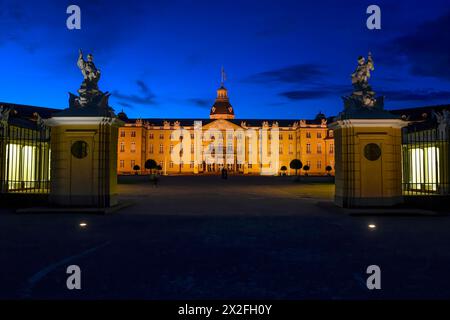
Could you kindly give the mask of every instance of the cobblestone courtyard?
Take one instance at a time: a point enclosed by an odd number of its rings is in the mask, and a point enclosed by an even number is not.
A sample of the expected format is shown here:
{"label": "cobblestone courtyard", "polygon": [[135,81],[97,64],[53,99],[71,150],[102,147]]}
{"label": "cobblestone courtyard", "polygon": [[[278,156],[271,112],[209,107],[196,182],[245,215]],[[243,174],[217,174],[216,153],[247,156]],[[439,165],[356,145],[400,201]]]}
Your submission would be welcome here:
{"label": "cobblestone courtyard", "polygon": [[[8,209],[0,209],[0,298],[86,298],[193,299],[198,298],[293,299],[450,298],[450,280],[448,270],[450,263],[450,220],[448,215],[369,215],[355,216],[332,205],[334,185],[325,183],[293,183],[290,177],[231,177],[226,181],[211,175],[207,177],[162,177],[157,189],[144,177],[121,177],[119,188],[122,201],[133,202],[132,206],[108,216],[75,214],[38,214],[17,215]],[[66,287],[66,267],[77,264],[82,269],[82,291],[69,291]],[[380,265],[382,273],[382,291],[369,291],[366,286],[366,268],[370,265]]]}

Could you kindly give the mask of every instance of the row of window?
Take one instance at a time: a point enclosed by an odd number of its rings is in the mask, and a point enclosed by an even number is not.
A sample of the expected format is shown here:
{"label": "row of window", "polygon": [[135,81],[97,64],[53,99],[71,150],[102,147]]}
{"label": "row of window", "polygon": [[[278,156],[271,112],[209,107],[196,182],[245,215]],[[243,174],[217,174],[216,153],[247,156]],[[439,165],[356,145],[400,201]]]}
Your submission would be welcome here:
{"label": "row of window", "polygon": [[[122,138],[126,136],[126,132],[123,130],[121,131],[120,132],[120,137],[123,137]],[[306,132],[306,138],[311,138],[312,136],[311,132]],[[322,137],[322,132],[317,132],[317,138],[321,139]],[[159,139],[163,140],[165,138],[163,133],[159,134]],[[131,137],[136,137],[136,131],[131,131]],[[149,135],[149,139],[154,139],[154,133],[150,133]],[[288,137],[289,140],[293,140],[293,134],[289,134]],[[228,139],[233,139],[233,134],[228,134]],[[332,130],[329,131],[330,137],[334,136]],[[283,136],[281,133],[279,136],[279,140],[283,140]],[[242,136],[240,133],[237,138],[242,140]],[[191,139],[194,139],[194,134],[191,134]],[[173,134],[171,134],[169,138],[173,139]],[[269,133],[269,139],[273,138],[272,137]],[[184,138],[181,135],[180,139]],[[210,138],[214,139],[214,136]]]}
{"label": "row of window", "polygon": [[[310,154],[312,153],[311,144],[307,144],[306,147],[306,153]],[[322,144],[317,144],[317,154],[321,154],[322,152]],[[332,154],[334,153],[334,144],[330,144],[329,153]]]}
{"label": "row of window", "polygon": [[[135,142],[131,142],[130,149],[131,154],[136,152],[136,146]],[[306,153],[311,154],[312,152],[311,144],[307,144],[306,147]],[[121,141],[120,146],[120,152],[125,152],[125,143]],[[317,147],[317,154],[321,154],[322,152],[322,144],[318,144]],[[159,153],[162,154],[164,153],[164,145],[160,143],[159,148]],[[334,144],[330,144],[329,153],[332,154],[334,153]],[[154,147],[152,143],[149,147],[149,153],[152,154],[154,153]],[[233,152],[233,146],[228,144],[227,148],[227,152]],[[289,145],[289,154],[293,154],[292,145]],[[280,145],[279,154],[283,154],[283,149]],[[191,153],[194,153],[194,146],[192,143],[191,148]],[[170,152],[172,152],[174,146],[170,144]],[[249,153],[251,153],[252,147],[251,149],[251,144],[249,144]],[[214,146],[210,146],[211,149]]]}

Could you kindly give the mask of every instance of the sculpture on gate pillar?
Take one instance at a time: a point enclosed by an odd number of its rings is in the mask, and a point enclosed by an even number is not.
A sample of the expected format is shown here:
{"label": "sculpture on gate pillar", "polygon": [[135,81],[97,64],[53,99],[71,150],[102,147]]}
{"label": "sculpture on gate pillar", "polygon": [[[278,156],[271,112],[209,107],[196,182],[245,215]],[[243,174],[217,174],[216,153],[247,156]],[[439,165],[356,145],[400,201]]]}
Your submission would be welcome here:
{"label": "sculpture on gate pillar", "polygon": [[[92,208],[107,208],[117,204],[117,154],[118,128],[125,124],[115,116],[114,109],[109,106],[108,101],[110,94],[99,89],[98,84],[101,74],[95,65],[93,56],[89,55],[85,58],[81,49],[78,56],[77,65],[83,76],[83,80],[77,94],[70,94],[69,107],[52,115],[50,119],[46,120],[46,124],[51,127],[51,167],[59,170],[52,170],[50,201],[53,205],[62,206]],[[41,123],[40,116],[36,115],[37,124]]]}
{"label": "sculpture on gate pillar", "polygon": [[367,60],[361,56],[358,59],[358,64],[356,69],[352,75],[352,83],[354,90],[351,95],[343,98],[345,109],[351,112],[354,111],[369,111],[367,110],[376,111],[384,110],[384,97],[376,97],[376,95],[369,84],[369,80],[371,76],[371,71],[374,71],[374,62],[371,53],[369,53]]}
{"label": "sculpture on gate pillar", "polygon": [[401,153],[402,147],[401,128],[408,123],[403,121],[396,115],[384,109],[384,98],[376,95],[369,83],[371,73],[374,69],[374,62],[370,53],[367,59],[359,57],[356,69],[351,76],[353,88],[352,94],[343,98],[344,102],[344,108],[329,127],[334,130],[336,162],[335,167],[336,176],[335,181],[335,203],[340,206],[349,208],[371,206],[390,206],[403,202],[402,189],[402,162]]}
{"label": "sculpture on gate pillar", "polygon": [[84,79],[78,91],[79,96],[70,93],[69,106],[76,109],[90,107],[97,107],[101,109],[109,109],[108,102],[110,94],[107,92],[104,93],[99,90],[98,83],[100,79],[101,73],[94,63],[94,59],[92,54],[88,54],[85,61],[82,50],[80,48],[77,64],[82,74]]}

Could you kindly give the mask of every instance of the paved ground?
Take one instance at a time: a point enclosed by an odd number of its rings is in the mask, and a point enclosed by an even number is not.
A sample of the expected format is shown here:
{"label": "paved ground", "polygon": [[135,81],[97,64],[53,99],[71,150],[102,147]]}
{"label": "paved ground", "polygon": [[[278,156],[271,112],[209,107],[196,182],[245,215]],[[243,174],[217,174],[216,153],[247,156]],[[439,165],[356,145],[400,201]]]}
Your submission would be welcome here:
{"label": "paved ground", "polygon": [[[110,216],[66,215],[17,215],[5,209],[0,209],[0,298],[70,298],[211,299],[224,298],[287,299],[450,298],[450,231],[450,216],[350,216],[332,205],[333,185],[293,183],[290,178],[233,177],[226,182],[217,177],[163,177],[159,188],[154,188],[145,180],[129,177],[121,180],[120,190],[122,199],[134,201],[135,205]],[[66,289],[66,267],[73,264],[80,266],[82,271],[82,290],[75,292]],[[369,291],[366,286],[366,267],[376,264],[382,268],[382,291]],[[79,226],[80,222],[88,223],[86,229]],[[368,224],[376,224],[376,229],[369,229]]]}

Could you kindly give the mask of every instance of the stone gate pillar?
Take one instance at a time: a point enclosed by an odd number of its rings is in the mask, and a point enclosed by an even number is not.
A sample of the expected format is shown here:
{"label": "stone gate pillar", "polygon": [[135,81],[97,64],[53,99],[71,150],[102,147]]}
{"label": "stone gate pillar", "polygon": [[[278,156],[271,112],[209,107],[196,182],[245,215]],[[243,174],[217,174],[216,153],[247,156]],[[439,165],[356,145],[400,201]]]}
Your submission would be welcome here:
{"label": "stone gate pillar", "polygon": [[106,208],[117,204],[117,146],[119,121],[114,117],[100,116],[87,116],[81,117],[71,116],[66,112],[61,115],[57,115],[49,120],[48,124],[52,127],[51,134],[51,185],[50,200],[53,205],[68,207],[93,207]]}
{"label": "stone gate pillar", "polygon": [[405,123],[398,119],[386,119],[351,118],[349,119],[339,119],[330,126],[334,129],[335,145],[335,169],[336,173],[335,182],[335,203],[342,207],[381,206],[391,206],[402,202],[402,188],[401,129]]}
{"label": "stone gate pillar", "polygon": [[403,202],[402,187],[401,129],[408,123],[384,109],[384,97],[376,97],[368,82],[370,71],[374,70],[372,58],[370,54],[367,61],[362,56],[358,60],[358,66],[352,77],[354,91],[351,96],[344,97],[344,109],[329,127],[334,130],[335,148],[335,165],[336,177],[335,203],[341,207],[390,206]]}
{"label": "stone gate pillar", "polygon": [[78,65],[82,72],[84,80],[78,92],[79,96],[70,93],[69,108],[54,115],[47,123],[51,128],[51,183],[50,200],[53,205],[67,207],[88,207],[107,208],[117,204],[117,154],[118,128],[123,124],[115,115],[108,102],[110,94],[101,92],[97,84],[100,77],[100,72],[94,64],[92,55],[87,55],[87,61],[83,59],[83,54],[80,49]]}

